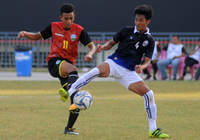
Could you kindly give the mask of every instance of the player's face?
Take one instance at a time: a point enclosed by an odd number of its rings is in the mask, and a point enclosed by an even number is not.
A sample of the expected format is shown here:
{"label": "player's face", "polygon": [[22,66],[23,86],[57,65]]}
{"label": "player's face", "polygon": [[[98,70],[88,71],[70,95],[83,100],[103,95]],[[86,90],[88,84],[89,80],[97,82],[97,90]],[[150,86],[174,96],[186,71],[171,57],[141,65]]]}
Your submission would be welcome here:
{"label": "player's face", "polygon": [[175,44],[179,44],[179,40],[177,36],[173,36],[172,39],[172,43]]}
{"label": "player's face", "polygon": [[71,28],[72,25],[74,21],[75,15],[72,11],[71,13],[63,13],[61,17],[60,15],[60,19],[62,20],[64,28],[67,29]]}
{"label": "player's face", "polygon": [[142,33],[144,33],[145,32],[147,27],[150,22],[150,20],[146,20],[145,15],[141,15],[137,14],[136,13],[135,20],[136,29]]}

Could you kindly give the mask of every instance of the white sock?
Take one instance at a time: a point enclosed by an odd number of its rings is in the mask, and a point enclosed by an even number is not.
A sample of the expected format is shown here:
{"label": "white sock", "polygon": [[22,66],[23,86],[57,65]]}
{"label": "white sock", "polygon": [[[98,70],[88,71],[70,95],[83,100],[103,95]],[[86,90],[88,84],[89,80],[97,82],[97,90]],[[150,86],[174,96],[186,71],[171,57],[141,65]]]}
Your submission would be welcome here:
{"label": "white sock", "polygon": [[80,88],[86,85],[93,79],[99,76],[100,72],[98,68],[93,68],[92,70],[86,73],[77,79],[75,83],[73,83],[71,87],[68,91],[70,94],[70,96],[76,91]]}
{"label": "white sock", "polygon": [[145,94],[143,95],[145,108],[148,116],[149,126],[149,131],[153,131],[153,130],[157,129],[156,122],[157,114],[157,110],[154,98],[154,95],[152,90],[149,91]]}

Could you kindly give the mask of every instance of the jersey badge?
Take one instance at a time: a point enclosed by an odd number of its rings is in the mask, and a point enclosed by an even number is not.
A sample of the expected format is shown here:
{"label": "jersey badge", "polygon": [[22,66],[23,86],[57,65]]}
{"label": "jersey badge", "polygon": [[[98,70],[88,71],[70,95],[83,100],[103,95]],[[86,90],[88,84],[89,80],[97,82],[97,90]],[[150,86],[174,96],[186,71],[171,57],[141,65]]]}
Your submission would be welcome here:
{"label": "jersey badge", "polygon": [[74,34],[71,35],[71,40],[74,41],[76,40],[76,35]]}
{"label": "jersey badge", "polygon": [[56,63],[56,65],[60,64],[61,60],[57,60]]}
{"label": "jersey badge", "polygon": [[133,38],[133,36],[130,36],[131,41]]}
{"label": "jersey badge", "polygon": [[117,60],[117,57],[115,57],[114,60]]}
{"label": "jersey badge", "polygon": [[148,40],[145,40],[142,44],[143,47],[146,47],[148,44],[149,43]]}

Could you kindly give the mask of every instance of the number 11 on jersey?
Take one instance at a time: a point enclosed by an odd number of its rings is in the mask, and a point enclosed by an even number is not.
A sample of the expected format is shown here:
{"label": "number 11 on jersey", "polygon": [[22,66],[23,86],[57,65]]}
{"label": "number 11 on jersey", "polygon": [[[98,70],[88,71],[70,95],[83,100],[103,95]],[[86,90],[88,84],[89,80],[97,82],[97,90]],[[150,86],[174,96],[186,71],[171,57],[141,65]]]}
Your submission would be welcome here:
{"label": "number 11 on jersey", "polygon": [[68,49],[68,41],[64,40],[63,41],[63,49]]}

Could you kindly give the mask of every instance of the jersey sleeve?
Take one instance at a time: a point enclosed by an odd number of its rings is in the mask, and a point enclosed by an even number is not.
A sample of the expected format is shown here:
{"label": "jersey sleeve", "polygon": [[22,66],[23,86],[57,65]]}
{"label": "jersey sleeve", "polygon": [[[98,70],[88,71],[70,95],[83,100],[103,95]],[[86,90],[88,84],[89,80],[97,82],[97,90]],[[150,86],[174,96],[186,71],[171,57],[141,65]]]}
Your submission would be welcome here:
{"label": "jersey sleeve", "polygon": [[187,53],[187,52],[185,48],[186,47],[182,47],[182,53],[188,54]]}
{"label": "jersey sleeve", "polygon": [[123,27],[113,36],[113,40],[115,41],[115,43],[121,42],[120,41],[122,37],[122,33],[124,29],[124,27]]}
{"label": "jersey sleeve", "polygon": [[79,39],[84,46],[88,46],[91,42],[92,44],[92,41],[90,37],[84,28],[82,31]]}
{"label": "jersey sleeve", "polygon": [[145,57],[151,58],[154,50],[155,42],[152,37],[151,39],[150,37],[149,42],[149,43],[145,50]]}
{"label": "jersey sleeve", "polygon": [[49,25],[44,29],[40,31],[40,33],[42,37],[44,40],[48,38],[52,37],[52,35],[51,24]]}

